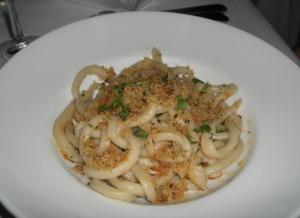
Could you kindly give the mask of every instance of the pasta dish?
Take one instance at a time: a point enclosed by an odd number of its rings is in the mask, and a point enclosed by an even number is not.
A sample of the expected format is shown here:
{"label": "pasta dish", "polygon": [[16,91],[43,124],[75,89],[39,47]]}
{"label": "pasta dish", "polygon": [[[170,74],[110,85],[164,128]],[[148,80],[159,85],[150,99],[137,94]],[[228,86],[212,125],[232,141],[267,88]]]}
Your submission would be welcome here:
{"label": "pasta dish", "polygon": [[[234,83],[214,85],[196,78],[191,68],[187,66],[181,66],[171,67],[162,62],[162,56],[159,50],[154,48],[151,59],[147,57],[129,67],[125,68],[117,75],[112,67],[108,68],[96,65],[91,65],[83,68],[76,76],[72,85],[72,90],[73,99],[55,121],[53,129],[53,135],[63,158],[72,164],[71,171],[88,179],[86,185],[105,196],[124,201],[136,202],[142,199],[149,203],[158,204],[179,202],[204,195],[210,192],[209,182],[222,177],[224,169],[236,163],[243,151],[244,144],[241,138],[242,124],[241,116],[237,112],[241,104],[241,98],[230,104],[225,101],[239,90]],[[100,82],[95,81],[84,91],[81,86],[86,77],[91,75],[98,77]]]}

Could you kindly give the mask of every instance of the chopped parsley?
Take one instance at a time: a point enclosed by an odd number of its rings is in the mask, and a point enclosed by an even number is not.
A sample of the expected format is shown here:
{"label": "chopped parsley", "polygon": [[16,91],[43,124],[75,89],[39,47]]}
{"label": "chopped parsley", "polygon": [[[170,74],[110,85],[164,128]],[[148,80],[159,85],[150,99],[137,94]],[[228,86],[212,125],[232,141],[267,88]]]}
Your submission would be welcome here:
{"label": "chopped parsley", "polygon": [[166,74],[167,75],[163,75],[161,78],[162,81],[166,83],[167,81],[168,83],[168,75]]}
{"label": "chopped parsley", "polygon": [[130,81],[132,82],[128,82],[124,85],[127,87],[132,87],[136,85],[136,82],[134,82]]}
{"label": "chopped parsley", "polygon": [[196,144],[198,142],[189,134],[186,136],[190,143],[192,144]]}
{"label": "chopped parsley", "polygon": [[122,99],[119,95],[118,97],[114,99],[111,105],[112,109],[115,109],[123,105]]}
{"label": "chopped parsley", "polygon": [[144,130],[139,127],[133,127],[132,130],[133,135],[137,137],[145,140],[145,138],[146,140],[149,134]]}
{"label": "chopped parsley", "polygon": [[178,95],[177,98],[177,107],[175,107],[179,110],[183,110],[187,108],[187,104],[183,97],[180,95]]}
{"label": "chopped parsley", "polygon": [[195,84],[198,83],[203,83],[203,84],[205,83],[201,80],[196,78],[193,78],[192,80]]}
{"label": "chopped parsley", "polygon": [[207,124],[203,124],[199,127],[194,129],[194,131],[198,133],[200,132],[204,133],[202,132],[206,132],[210,133],[211,131],[211,127]]}
{"label": "chopped parsley", "polygon": [[118,95],[122,95],[125,87],[125,86],[124,82],[123,84],[121,84],[117,86],[112,87],[112,91],[116,94]]}
{"label": "chopped parsley", "polygon": [[114,86],[111,91],[118,95],[117,96],[112,102],[113,103],[105,105],[101,105],[100,104],[99,109],[100,112],[111,111],[122,106],[123,106],[123,100],[122,100],[125,84],[122,84],[118,86]]}
{"label": "chopped parsley", "polygon": [[120,87],[116,86],[112,88],[112,92],[113,92],[118,95],[122,92],[121,91]]}
{"label": "chopped parsley", "polygon": [[99,109],[100,112],[111,111],[113,109],[112,106],[113,105],[100,105],[98,109]]}
{"label": "chopped parsley", "polygon": [[122,109],[118,114],[120,118],[122,121],[126,120],[130,112],[129,108],[123,104],[123,94],[125,86],[129,85],[124,83],[117,86],[112,87],[112,92],[114,92],[117,96],[112,102],[111,104],[103,105],[99,106],[99,110],[100,112],[111,111],[113,110],[121,107]]}
{"label": "chopped parsley", "polygon": [[208,84],[210,83],[205,83],[204,87],[202,88],[201,93],[206,93],[210,85]]}
{"label": "chopped parsley", "polygon": [[135,84],[137,84],[137,86],[144,88],[147,86],[147,82],[145,81],[139,81]]}
{"label": "chopped parsley", "polygon": [[122,99],[120,97],[116,97],[118,98],[115,98],[111,104],[105,105],[100,105],[99,107],[99,111],[101,112],[112,111],[112,110],[117,108],[121,106],[123,106]]}
{"label": "chopped parsley", "polygon": [[119,114],[119,116],[122,121],[125,121],[127,118],[130,112],[129,108],[125,106],[123,106],[122,110]]}

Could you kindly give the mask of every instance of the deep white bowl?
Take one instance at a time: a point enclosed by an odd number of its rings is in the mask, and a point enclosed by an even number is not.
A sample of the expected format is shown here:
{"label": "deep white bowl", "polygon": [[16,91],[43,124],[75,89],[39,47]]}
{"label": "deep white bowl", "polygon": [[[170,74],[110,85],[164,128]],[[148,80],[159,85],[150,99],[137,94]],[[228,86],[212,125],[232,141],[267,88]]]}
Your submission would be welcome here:
{"label": "deep white bowl", "polygon": [[[0,200],[18,217],[185,217],[290,217],[300,215],[300,169],[300,148],[298,136],[300,120],[299,116],[300,106],[300,72],[299,68],[280,52],[266,43],[247,33],[220,23],[191,16],[156,12],[134,12],[113,14],[84,20],[58,29],[40,38],[18,54],[1,69],[0,74],[0,134],[1,138],[0,145]],[[114,67],[119,70],[150,54],[150,49],[155,46],[161,50],[166,62],[171,65],[189,65],[196,71],[197,77],[214,83],[235,82],[240,88],[240,95],[243,99],[243,111],[252,121],[256,147],[253,156],[243,171],[231,182],[216,192],[203,198],[185,203],[165,206],[146,206],[115,201],[102,196],[78,182],[63,166],[51,142],[53,121],[71,99],[70,89],[72,80],[80,68],[89,64],[97,64]]]}

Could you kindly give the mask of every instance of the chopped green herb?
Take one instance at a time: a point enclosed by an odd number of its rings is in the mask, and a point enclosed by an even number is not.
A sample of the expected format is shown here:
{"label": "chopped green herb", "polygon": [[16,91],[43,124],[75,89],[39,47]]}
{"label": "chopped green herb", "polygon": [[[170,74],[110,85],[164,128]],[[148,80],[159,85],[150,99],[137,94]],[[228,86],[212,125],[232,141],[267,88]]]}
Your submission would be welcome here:
{"label": "chopped green herb", "polygon": [[112,90],[115,94],[119,95],[120,91],[121,91],[119,87],[117,86],[116,86],[112,88]]}
{"label": "chopped green herb", "polygon": [[137,84],[137,86],[142,87],[146,87],[147,84],[146,81],[139,81],[135,84]]}
{"label": "chopped green herb", "polygon": [[147,139],[147,138],[149,134],[144,130],[139,127],[133,127],[132,130],[133,135],[134,135],[139,138],[143,139]]}
{"label": "chopped green herb", "polygon": [[93,125],[92,124],[88,122],[89,123],[87,123],[90,128],[93,128]]}
{"label": "chopped green herb", "polygon": [[114,86],[112,89],[112,90],[116,95],[117,93],[117,97],[113,100],[111,104],[105,105],[103,105],[99,106],[99,111],[101,112],[110,111],[117,108],[121,106],[123,106],[122,98],[123,96],[123,92],[125,85],[126,84],[122,84],[118,86]]}
{"label": "chopped green herb", "polygon": [[118,108],[118,107],[123,105],[122,100],[122,98],[120,97],[118,97],[114,99],[111,105],[112,109],[114,109]]}
{"label": "chopped green herb", "polygon": [[117,86],[114,86],[112,89],[112,90],[115,94],[120,95],[123,93],[125,86],[125,84],[121,84]]}
{"label": "chopped green herb", "polygon": [[112,106],[110,105],[100,105],[99,107],[99,111],[102,112],[108,111],[112,110]]}
{"label": "chopped green herb", "polygon": [[204,87],[202,88],[201,93],[206,93],[210,85],[208,84],[210,83],[205,83]]}
{"label": "chopped green herb", "polygon": [[137,83],[133,82],[128,82],[124,85],[130,87],[131,87],[135,85]]}
{"label": "chopped green herb", "polygon": [[161,77],[161,80],[164,82],[168,82],[168,75],[165,75]]}
{"label": "chopped green herb", "polygon": [[198,83],[203,83],[203,84],[205,83],[201,80],[196,78],[193,78],[192,80],[195,84]]}
{"label": "chopped green herb", "polygon": [[187,108],[187,104],[183,97],[180,95],[178,95],[177,98],[177,109],[179,110],[183,110]]}
{"label": "chopped green herb", "polygon": [[119,116],[123,122],[124,121],[127,119],[127,118],[130,112],[129,108],[124,106],[123,107],[123,108],[121,112],[120,111]]}
{"label": "chopped green herb", "polygon": [[207,124],[203,124],[199,127],[194,129],[194,131],[198,133],[200,132],[204,133],[202,132],[208,132],[208,134],[211,130],[211,127]]}
{"label": "chopped green herb", "polygon": [[123,105],[121,97],[116,97],[118,98],[115,98],[111,104],[107,105],[103,105],[99,106],[99,111],[101,112],[110,111],[119,107]]}
{"label": "chopped green herb", "polygon": [[198,142],[189,134],[188,133],[187,138],[191,144],[195,144]]}

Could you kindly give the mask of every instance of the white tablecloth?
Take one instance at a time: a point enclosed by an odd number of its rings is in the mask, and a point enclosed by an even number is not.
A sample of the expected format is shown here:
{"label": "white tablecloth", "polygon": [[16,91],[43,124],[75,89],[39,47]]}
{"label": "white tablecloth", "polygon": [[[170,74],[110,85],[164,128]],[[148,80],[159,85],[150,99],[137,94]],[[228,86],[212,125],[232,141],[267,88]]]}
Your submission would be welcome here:
{"label": "white tablecloth", "polygon": [[[117,10],[124,10],[125,5],[124,2],[131,2],[127,8],[132,8],[137,0],[51,0],[15,0],[15,2],[23,28],[25,35],[36,35],[40,36],[59,27],[88,17],[104,9],[111,8],[120,8]],[[226,5],[228,9],[227,14],[229,17],[228,25],[236,27],[252,34],[262,39],[281,51],[300,66],[299,61],[292,51],[255,7],[250,1],[246,0],[144,0],[137,9],[142,10],[160,10],[190,6],[211,3],[220,3]],[[0,17],[0,43],[9,39],[9,35],[2,17]]]}

